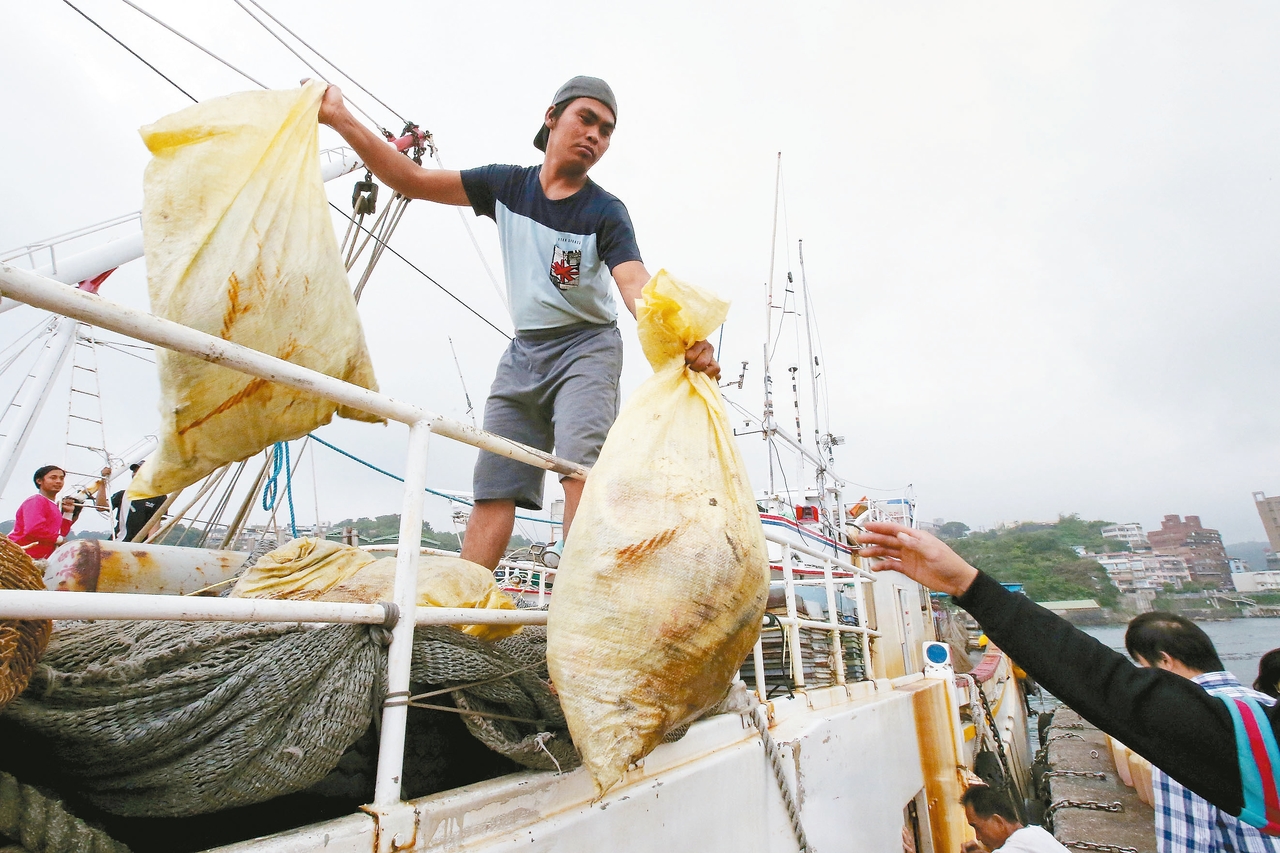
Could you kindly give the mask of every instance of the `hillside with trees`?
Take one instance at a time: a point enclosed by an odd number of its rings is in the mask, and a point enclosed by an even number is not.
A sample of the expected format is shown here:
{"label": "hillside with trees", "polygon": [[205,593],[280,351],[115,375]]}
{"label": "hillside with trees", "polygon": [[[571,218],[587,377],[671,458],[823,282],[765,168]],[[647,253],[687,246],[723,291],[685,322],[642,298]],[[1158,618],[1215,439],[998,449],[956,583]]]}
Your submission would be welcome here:
{"label": "hillside with trees", "polygon": [[[961,538],[949,538],[949,543],[966,561],[1000,581],[1025,584],[1025,593],[1035,601],[1093,599],[1105,607],[1113,607],[1119,602],[1119,591],[1096,561],[1080,557],[1074,548],[1081,546],[1090,552],[1129,550],[1124,543],[1101,538],[1100,529],[1113,523],[1108,521],[1086,521],[1074,514],[1060,517],[1057,523],[1027,524],[985,532],[969,532]],[[959,530],[951,527],[947,532]]]}

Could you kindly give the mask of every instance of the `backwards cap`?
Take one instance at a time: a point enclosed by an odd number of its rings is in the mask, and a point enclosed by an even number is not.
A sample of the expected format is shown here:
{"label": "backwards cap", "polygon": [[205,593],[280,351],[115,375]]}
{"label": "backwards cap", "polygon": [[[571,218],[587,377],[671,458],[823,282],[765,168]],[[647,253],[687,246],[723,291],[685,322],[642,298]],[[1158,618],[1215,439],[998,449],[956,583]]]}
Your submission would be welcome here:
{"label": "backwards cap", "polygon": [[[592,98],[603,103],[613,111],[616,123],[618,110],[615,96],[609,85],[603,79],[587,76],[576,76],[561,86],[554,96],[552,104],[557,106],[582,97]],[[543,121],[534,139],[534,146],[539,150],[545,152],[550,130]]]}

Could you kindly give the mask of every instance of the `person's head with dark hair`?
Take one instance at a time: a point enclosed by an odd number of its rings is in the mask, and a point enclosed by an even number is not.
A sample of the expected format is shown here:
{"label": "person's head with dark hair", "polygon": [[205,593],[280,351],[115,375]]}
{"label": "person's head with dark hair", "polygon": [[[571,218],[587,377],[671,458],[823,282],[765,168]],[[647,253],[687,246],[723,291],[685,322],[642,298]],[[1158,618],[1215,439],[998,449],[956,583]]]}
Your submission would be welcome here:
{"label": "person's head with dark hair", "polygon": [[1126,648],[1133,659],[1143,666],[1167,670],[1188,677],[1210,672],[1218,672],[1225,669],[1212,642],[1205,632],[1188,619],[1173,613],[1156,611],[1138,615],[1129,623],[1125,637]]}
{"label": "person's head with dark hair", "polygon": [[57,495],[62,489],[65,483],[65,472],[61,467],[53,465],[46,465],[37,469],[33,476],[34,485],[48,498],[55,499]]}
{"label": "person's head with dark hair", "polygon": [[974,830],[978,840],[990,852],[1000,848],[1012,834],[1023,826],[1009,798],[1003,793],[985,785],[974,785],[967,789],[961,799],[968,823]]}
{"label": "person's head with dark hair", "polygon": [[142,466],[142,463],[138,462],[130,465],[129,470],[135,475]]}
{"label": "person's head with dark hair", "polygon": [[1253,685],[1254,689],[1275,698],[1280,699],[1280,647],[1264,654],[1260,660],[1258,676]]}

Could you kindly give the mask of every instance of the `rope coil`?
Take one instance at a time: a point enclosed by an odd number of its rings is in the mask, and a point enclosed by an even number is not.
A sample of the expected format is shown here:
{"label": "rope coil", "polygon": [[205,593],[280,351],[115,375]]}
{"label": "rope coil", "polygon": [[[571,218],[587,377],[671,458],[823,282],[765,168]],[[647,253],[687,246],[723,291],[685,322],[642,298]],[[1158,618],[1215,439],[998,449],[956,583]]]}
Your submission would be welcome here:
{"label": "rope coil", "polygon": [[[49,642],[53,623],[48,620],[0,620],[0,709],[5,706],[24,690]],[[42,573],[25,551],[5,535],[0,534],[0,589],[44,590]]]}

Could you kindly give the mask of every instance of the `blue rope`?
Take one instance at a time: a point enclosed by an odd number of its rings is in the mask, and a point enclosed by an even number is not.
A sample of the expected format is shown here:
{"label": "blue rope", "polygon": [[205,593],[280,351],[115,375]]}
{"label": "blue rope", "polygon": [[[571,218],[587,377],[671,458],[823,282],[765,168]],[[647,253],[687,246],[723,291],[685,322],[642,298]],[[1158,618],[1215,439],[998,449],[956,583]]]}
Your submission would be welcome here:
{"label": "blue rope", "polygon": [[290,517],[290,522],[291,534],[296,540],[298,537],[298,532],[296,522],[292,491],[292,467],[290,457],[290,445],[286,441],[284,444],[286,487],[286,492]]}
{"label": "blue rope", "polygon": [[285,474],[285,487],[290,516],[290,527],[292,536],[296,539],[298,535],[292,492],[292,469],[290,457],[290,448],[288,442],[277,442],[274,446],[272,456],[272,470],[269,478],[263,487],[262,500],[262,509],[269,511],[274,510],[277,503],[279,490],[278,479],[282,469]]}
{"label": "blue rope", "polygon": [[278,494],[278,478],[283,462],[283,458],[280,452],[280,442],[273,447],[272,460],[272,470],[268,480],[264,485],[262,496],[262,509],[268,511],[274,509]]}
{"label": "blue rope", "polygon": [[[404,479],[348,452],[320,438],[313,433],[310,438],[322,445],[370,469],[403,483]],[[462,504],[470,507],[474,507],[474,502],[452,495],[424,487],[426,492],[453,502]],[[550,519],[538,518],[516,514],[516,518],[521,520],[551,525],[553,523]]]}

